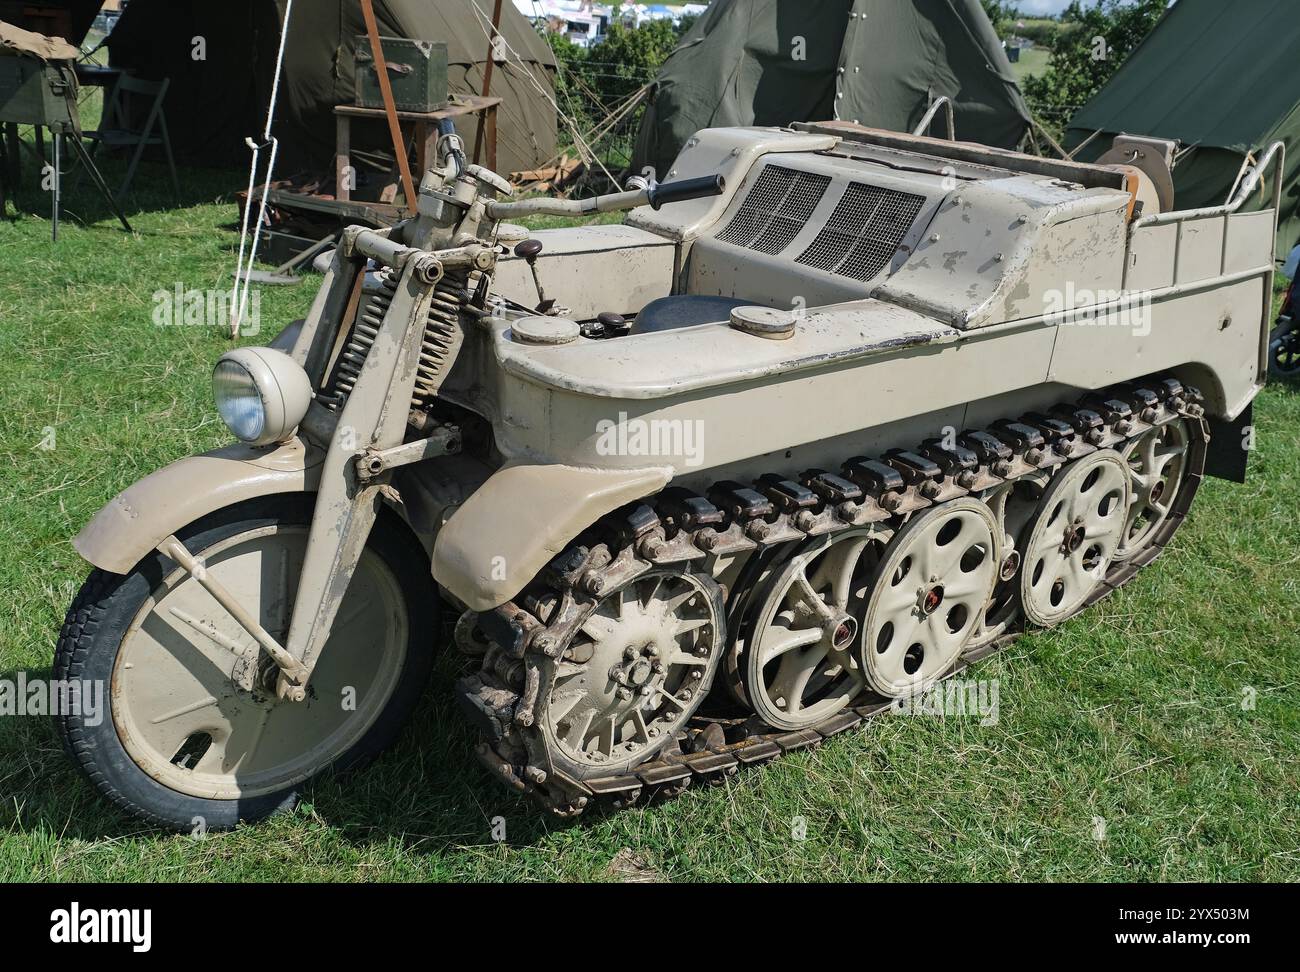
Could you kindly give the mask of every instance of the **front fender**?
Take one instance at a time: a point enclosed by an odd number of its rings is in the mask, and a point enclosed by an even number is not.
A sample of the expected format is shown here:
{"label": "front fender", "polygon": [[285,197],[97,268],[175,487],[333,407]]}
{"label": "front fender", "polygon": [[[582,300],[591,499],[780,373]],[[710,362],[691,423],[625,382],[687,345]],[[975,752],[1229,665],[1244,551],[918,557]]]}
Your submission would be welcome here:
{"label": "front fender", "polygon": [[210,513],[250,499],[273,494],[317,491],[324,452],[296,438],[277,446],[256,448],[238,444],[179,460],[134,483],[102,508],[74,539],[74,547],[90,564],[113,573],[126,574],[169,535]]}
{"label": "front fender", "polygon": [[434,548],[432,568],[435,580],[472,610],[485,611],[504,603],[520,591],[572,539],[595,520],[625,504],[659,491],[672,478],[671,466],[611,470],[555,464],[543,465],[519,464],[500,468],[455,512],[439,532]]}

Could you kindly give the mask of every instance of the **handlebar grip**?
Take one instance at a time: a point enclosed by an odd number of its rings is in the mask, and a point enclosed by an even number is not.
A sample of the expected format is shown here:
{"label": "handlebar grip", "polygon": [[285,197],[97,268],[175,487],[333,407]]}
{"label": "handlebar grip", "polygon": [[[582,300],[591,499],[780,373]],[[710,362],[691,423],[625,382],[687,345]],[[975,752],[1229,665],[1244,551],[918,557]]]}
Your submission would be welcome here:
{"label": "handlebar grip", "polygon": [[453,120],[449,118],[443,118],[438,120],[436,124],[439,136],[447,136],[455,133],[455,129]]}
{"label": "handlebar grip", "polygon": [[648,203],[656,210],[668,203],[720,195],[725,191],[726,182],[722,175],[711,175],[703,177],[683,180],[657,185],[647,191]]}

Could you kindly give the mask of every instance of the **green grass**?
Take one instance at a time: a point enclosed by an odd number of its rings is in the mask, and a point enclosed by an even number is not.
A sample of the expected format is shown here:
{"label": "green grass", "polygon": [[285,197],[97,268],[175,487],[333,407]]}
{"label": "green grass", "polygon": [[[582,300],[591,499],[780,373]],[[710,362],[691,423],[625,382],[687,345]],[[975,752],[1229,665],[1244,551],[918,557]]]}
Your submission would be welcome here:
{"label": "green grass", "polygon": [[1042,74],[1047,68],[1050,58],[1050,53],[1046,47],[1040,46],[1022,48],[1019,61],[1011,64],[1012,72],[1018,82],[1023,82],[1026,77]]}
{"label": "green grass", "polygon": [[[74,771],[44,718],[0,718],[0,880],[213,881],[618,880],[612,864],[624,849],[668,880],[1293,880],[1300,877],[1300,714],[1300,591],[1300,393],[1275,384],[1257,402],[1258,444],[1245,487],[1207,480],[1191,519],[1168,553],[1131,586],[1056,631],[1030,635],[971,674],[1000,681],[1000,721],[987,728],[970,719],[892,718],[674,801],[560,824],[488,779],[470,753],[472,740],[450,698],[461,662],[444,653],[414,723],[393,752],[352,780],[325,782],[291,815],[203,839],[154,832],[105,804]],[[138,234],[126,236],[85,193],[69,204],[95,220],[50,245],[47,221],[26,211],[0,225],[0,446],[5,472],[0,491],[0,678],[47,674],[62,614],[86,572],[69,541],[96,509],[133,480],[172,459],[221,444],[228,438],[209,404],[208,369],[228,342],[216,328],[153,325],[151,293],[158,289],[226,287],[233,261],[236,175],[187,175],[188,207],[167,211],[164,198],[143,195],[131,213]],[[262,341],[311,301],[311,284],[264,291]],[[153,168],[141,171],[141,192],[166,180]],[[505,818],[508,840],[494,844],[491,820]],[[1106,840],[1093,840],[1093,817],[1106,820]],[[1239,705],[1247,686],[1258,692],[1253,711]],[[806,840],[791,839],[796,817],[806,820]],[[55,449],[39,448],[48,428],[55,429]]]}

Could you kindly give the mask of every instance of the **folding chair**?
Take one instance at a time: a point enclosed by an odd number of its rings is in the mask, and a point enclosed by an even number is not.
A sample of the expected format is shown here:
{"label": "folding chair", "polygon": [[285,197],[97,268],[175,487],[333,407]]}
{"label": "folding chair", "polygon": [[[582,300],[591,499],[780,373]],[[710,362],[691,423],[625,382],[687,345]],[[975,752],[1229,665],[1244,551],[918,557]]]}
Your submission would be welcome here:
{"label": "folding chair", "polygon": [[[118,200],[123,199],[129,190],[145,148],[156,144],[163,147],[169,168],[177,204],[180,200],[179,182],[166,120],[162,106],[170,84],[170,79],[154,82],[124,74],[117,82],[106,106],[99,130],[83,132],[83,136],[95,142],[89,155],[94,159],[101,144],[113,148],[136,146],[124,179],[117,195]],[[131,94],[152,98],[146,121],[140,128],[131,126],[124,99]]]}

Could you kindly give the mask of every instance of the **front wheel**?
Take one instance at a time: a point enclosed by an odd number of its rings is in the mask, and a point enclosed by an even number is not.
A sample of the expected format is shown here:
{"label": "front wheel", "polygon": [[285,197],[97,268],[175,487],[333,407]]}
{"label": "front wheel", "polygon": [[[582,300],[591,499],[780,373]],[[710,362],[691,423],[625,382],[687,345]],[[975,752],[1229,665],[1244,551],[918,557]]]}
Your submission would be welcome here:
{"label": "front wheel", "polygon": [[[58,723],[66,748],[96,788],[120,806],[156,824],[179,829],[226,829],[292,806],[304,784],[327,770],[352,769],[389,746],[417,703],[429,673],[436,619],[436,596],[424,551],[400,523],[381,515],[375,525],[302,703],[280,701],[274,692],[278,670],[254,641],[194,578],[159,553],[146,558],[126,576],[93,570],[69,611],[55,652],[55,678],[82,684],[82,698],[104,698],[108,711],[63,712]],[[289,496],[255,500],[220,511],[177,533],[199,563],[283,644],[307,545],[312,509],[310,497]]]}

